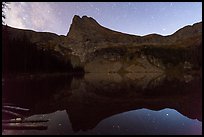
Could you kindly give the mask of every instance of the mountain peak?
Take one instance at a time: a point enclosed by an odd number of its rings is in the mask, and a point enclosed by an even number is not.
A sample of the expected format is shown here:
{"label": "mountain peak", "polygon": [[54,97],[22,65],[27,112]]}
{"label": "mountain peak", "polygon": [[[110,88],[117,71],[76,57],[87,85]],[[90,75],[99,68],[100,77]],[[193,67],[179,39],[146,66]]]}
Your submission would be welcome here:
{"label": "mountain peak", "polygon": [[78,15],[74,15],[73,20],[72,22],[76,22],[85,21],[89,21],[96,22],[96,20],[95,20],[91,17],[89,17],[85,15],[81,17]]}
{"label": "mountain peak", "polygon": [[139,44],[144,43],[161,43],[161,42],[165,43],[168,41],[174,42],[175,41],[179,38],[180,39],[184,39],[202,34],[202,22],[196,23],[195,24],[186,26],[180,29],[170,36],[172,36],[171,38],[165,39],[165,37],[161,35],[155,34],[148,35],[142,38],[139,36],[127,34],[111,30],[102,26],[94,19],[92,17],[84,16],[81,17],[77,15],[75,15],[72,21],[72,23],[69,31],[67,35],[67,37],[68,37],[78,42],[92,41],[93,42],[105,42],[103,41],[110,42],[117,42],[121,43],[134,42]]}
{"label": "mountain peak", "polygon": [[69,37],[73,39],[83,40],[85,35],[89,34],[92,31],[90,30],[94,30],[94,31],[101,27],[97,22],[97,21],[92,18],[87,16],[82,16],[80,19],[80,16],[76,15],[75,15],[72,21],[72,23],[69,31],[67,35]]}
{"label": "mountain peak", "polygon": [[[132,35],[127,34],[123,34],[123,33],[111,30],[102,26],[94,19],[92,17],[84,16],[81,17],[77,15],[75,15],[72,21],[69,32],[68,31],[67,37],[68,37],[75,40],[80,41],[85,41],[89,40],[93,41],[97,41],[97,42],[105,40],[106,41],[125,41],[127,40],[126,38],[128,37],[128,41],[130,40],[131,42],[132,38]],[[125,39],[123,38],[124,36],[125,38]]]}
{"label": "mountain peak", "polygon": [[75,22],[80,20],[81,19],[80,16],[76,15],[74,15],[72,23],[73,22]]}

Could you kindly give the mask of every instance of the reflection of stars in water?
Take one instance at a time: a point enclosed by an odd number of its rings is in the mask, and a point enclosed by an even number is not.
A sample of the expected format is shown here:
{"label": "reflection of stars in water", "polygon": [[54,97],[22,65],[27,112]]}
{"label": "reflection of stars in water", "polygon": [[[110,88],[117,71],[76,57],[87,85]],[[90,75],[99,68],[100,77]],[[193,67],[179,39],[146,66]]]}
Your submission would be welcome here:
{"label": "reflection of stars in water", "polygon": [[183,126],[186,124],[182,123],[182,127]]}
{"label": "reflection of stars in water", "polygon": [[155,118],[153,118],[152,121],[152,123],[156,123]]}
{"label": "reflection of stars in water", "polygon": [[113,128],[120,129],[120,126],[118,125],[113,125]]}

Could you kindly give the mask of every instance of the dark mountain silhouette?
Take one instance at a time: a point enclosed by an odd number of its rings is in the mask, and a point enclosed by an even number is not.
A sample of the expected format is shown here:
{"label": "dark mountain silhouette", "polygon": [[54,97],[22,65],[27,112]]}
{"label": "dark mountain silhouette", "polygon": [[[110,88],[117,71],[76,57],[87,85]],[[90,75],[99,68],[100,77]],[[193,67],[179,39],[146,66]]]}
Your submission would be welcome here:
{"label": "dark mountain silhouette", "polygon": [[[103,42],[101,41],[120,43],[133,43],[133,42],[137,44],[147,44],[154,45],[152,44],[169,45],[174,43],[178,40],[189,38],[202,35],[202,22],[198,23],[193,24],[195,25],[190,26],[190,25],[178,30],[173,34],[168,36],[164,36],[157,34],[152,34],[144,36],[139,36],[127,34],[108,29],[100,25],[97,21],[90,17],[84,16],[81,19],[79,16],[75,15],[72,22],[70,29],[67,35],[67,37],[74,39],[77,41],[88,41]],[[184,43],[187,44],[189,43]]]}
{"label": "dark mountain silhouette", "polygon": [[202,22],[187,26],[177,31],[173,34],[168,36],[164,36],[156,34],[152,34],[144,36],[138,36],[126,34],[108,29],[102,26],[98,23],[93,18],[85,16],[81,18],[75,15],[72,22],[70,29],[67,36],[59,36],[55,34],[46,32],[37,32],[29,30],[16,29],[7,26],[3,26],[3,54],[4,72],[14,71],[15,67],[17,71],[25,72],[39,71],[63,71],[72,72],[73,70],[89,72],[162,72],[171,69],[177,69],[182,71],[186,68],[200,70],[202,63]]}

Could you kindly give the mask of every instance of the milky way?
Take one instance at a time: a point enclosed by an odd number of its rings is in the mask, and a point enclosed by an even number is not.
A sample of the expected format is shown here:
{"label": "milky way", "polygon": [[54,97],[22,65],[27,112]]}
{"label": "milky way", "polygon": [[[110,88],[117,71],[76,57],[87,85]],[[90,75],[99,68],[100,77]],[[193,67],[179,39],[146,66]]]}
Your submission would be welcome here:
{"label": "milky way", "polygon": [[202,21],[202,2],[10,2],[9,7],[11,9],[5,9],[6,17],[5,23],[10,26],[18,28],[36,30],[34,31],[50,32],[55,33],[59,35],[66,35],[68,32],[74,15],[78,15],[81,16],[86,15],[93,18],[100,24],[105,27],[118,31],[131,34],[138,35],[145,35],[153,33],[164,35],[169,35],[173,33],[179,29],[187,25],[191,25],[197,22]]}

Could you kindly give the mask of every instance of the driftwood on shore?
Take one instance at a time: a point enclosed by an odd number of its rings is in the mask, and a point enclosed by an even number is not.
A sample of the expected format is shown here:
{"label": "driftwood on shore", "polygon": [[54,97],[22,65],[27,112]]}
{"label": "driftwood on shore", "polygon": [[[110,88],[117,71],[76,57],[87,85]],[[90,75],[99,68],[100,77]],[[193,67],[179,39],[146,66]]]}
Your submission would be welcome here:
{"label": "driftwood on shore", "polygon": [[25,123],[27,124],[24,124],[20,123],[22,124],[16,123],[3,123],[2,126],[3,129],[6,130],[46,130],[48,127],[44,125],[40,125],[30,124]]}
{"label": "driftwood on shore", "polygon": [[17,119],[3,120],[2,119],[2,123],[38,123],[43,122],[47,122],[50,120],[27,120],[25,119],[23,120],[19,118],[19,120],[17,117]]}
{"label": "driftwood on shore", "polygon": [[3,114],[8,116],[9,115],[13,117],[13,119],[2,119],[2,129],[5,130],[45,130],[49,127],[48,126],[40,124],[40,123],[44,122],[48,122],[50,120],[32,120],[26,119],[24,115],[20,113],[24,112],[28,112],[29,110],[29,109],[16,106],[12,105],[14,104],[7,103],[3,103],[2,110],[2,112]]}
{"label": "driftwood on shore", "polygon": [[3,108],[11,109],[16,110],[25,111],[29,111],[29,109],[18,107],[14,106],[4,105]]}
{"label": "driftwood on shore", "polygon": [[19,114],[20,113],[13,112],[8,110],[2,109],[2,113],[8,114],[13,116],[23,118],[23,115]]}

